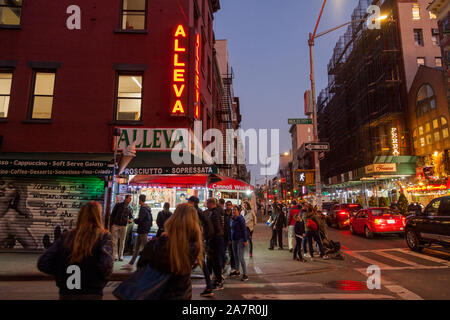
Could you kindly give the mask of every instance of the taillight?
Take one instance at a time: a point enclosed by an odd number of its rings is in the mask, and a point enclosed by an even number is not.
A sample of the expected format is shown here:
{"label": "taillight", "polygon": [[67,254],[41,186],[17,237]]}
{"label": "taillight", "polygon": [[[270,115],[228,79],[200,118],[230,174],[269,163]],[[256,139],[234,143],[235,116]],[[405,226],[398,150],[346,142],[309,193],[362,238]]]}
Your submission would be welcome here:
{"label": "taillight", "polygon": [[375,224],[381,225],[385,223],[385,220],[383,219],[375,219],[374,221],[374,225]]}
{"label": "taillight", "polygon": [[345,211],[341,211],[340,213],[339,211],[339,215],[348,215],[349,213]]}
{"label": "taillight", "polygon": [[402,217],[402,222],[405,227],[406,225],[406,217]]}

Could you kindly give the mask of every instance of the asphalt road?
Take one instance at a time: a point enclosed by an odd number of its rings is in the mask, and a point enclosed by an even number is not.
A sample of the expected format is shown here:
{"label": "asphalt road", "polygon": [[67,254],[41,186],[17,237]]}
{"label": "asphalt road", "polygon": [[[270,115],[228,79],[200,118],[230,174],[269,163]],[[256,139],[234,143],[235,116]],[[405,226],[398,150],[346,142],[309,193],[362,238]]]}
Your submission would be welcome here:
{"label": "asphalt road", "polygon": [[[216,292],[214,298],[201,298],[200,293],[204,288],[204,281],[199,270],[194,270],[193,281],[193,300],[205,300],[280,299],[284,300],[331,299],[398,300],[441,299],[450,300],[450,254],[426,248],[423,253],[414,253],[407,249],[404,239],[397,236],[378,237],[369,240],[359,236],[351,235],[348,230],[329,229],[329,238],[341,242],[344,260],[331,259],[327,260],[317,259],[305,263],[294,261],[286,246],[288,236],[284,237],[285,250],[268,250],[270,234],[270,229],[262,224],[257,226],[254,235],[254,258],[249,259],[247,254],[249,281],[245,282],[227,277],[224,290]],[[0,299],[58,299],[58,293],[53,281],[35,281],[15,282],[0,282]],[[367,268],[371,265],[378,265],[381,270],[381,288],[372,290],[367,289]],[[110,282],[105,289],[104,300],[114,299],[112,292],[119,282]]]}

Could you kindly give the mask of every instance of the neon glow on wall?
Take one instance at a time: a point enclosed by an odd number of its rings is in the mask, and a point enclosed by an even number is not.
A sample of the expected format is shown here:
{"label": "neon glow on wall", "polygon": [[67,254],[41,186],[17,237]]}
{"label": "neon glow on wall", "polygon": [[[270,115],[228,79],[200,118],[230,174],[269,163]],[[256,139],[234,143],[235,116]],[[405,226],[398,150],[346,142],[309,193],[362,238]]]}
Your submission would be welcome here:
{"label": "neon glow on wall", "polygon": [[183,39],[187,38],[185,30],[183,26],[179,25],[176,30],[174,37],[173,69],[173,73],[172,96],[174,97],[171,110],[171,115],[186,115],[184,100],[186,88],[186,80],[185,76],[186,72],[186,62],[185,62],[187,51],[185,47],[183,47]]}
{"label": "neon glow on wall", "polygon": [[200,54],[199,56],[200,48],[200,36],[201,35],[197,34],[195,48],[196,46],[195,65],[195,114],[195,118],[199,120],[200,112],[199,110],[200,96]]}

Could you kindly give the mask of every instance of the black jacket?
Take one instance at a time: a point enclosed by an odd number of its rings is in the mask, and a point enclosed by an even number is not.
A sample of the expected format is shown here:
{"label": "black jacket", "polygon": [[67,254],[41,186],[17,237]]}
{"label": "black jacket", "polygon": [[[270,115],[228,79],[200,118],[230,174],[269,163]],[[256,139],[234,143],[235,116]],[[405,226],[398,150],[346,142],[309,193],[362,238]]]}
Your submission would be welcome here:
{"label": "black jacket", "polygon": [[157,236],[158,236],[164,232],[164,225],[167,220],[172,216],[172,212],[163,210],[158,213],[156,222],[158,227],[158,232]]}
{"label": "black jacket", "polygon": [[122,203],[118,203],[114,206],[110,219],[110,225],[127,226],[128,222],[129,219],[133,219],[133,211],[129,205],[124,202],[120,202]]}
{"label": "black jacket", "polygon": [[231,235],[231,229],[230,225],[231,221],[231,212],[228,214],[225,210],[224,213],[224,238],[227,242],[230,239]]}
{"label": "black jacket", "polygon": [[153,218],[151,213],[151,209],[148,206],[145,205],[141,206],[139,211],[139,215],[137,219],[134,219],[134,224],[135,222],[138,226],[137,231],[138,234],[148,234],[153,224]]}
{"label": "black jacket", "polygon": [[202,232],[202,236],[203,240],[211,240],[214,236],[214,227],[209,216],[208,211],[203,212],[198,206],[195,206],[195,207],[197,211],[200,225]]}
{"label": "black jacket", "polygon": [[72,248],[67,248],[63,245],[66,238],[70,236],[74,236],[74,232],[66,232],[39,258],[37,266],[40,271],[54,276],[56,283],[59,288],[60,294],[68,295],[85,294],[103,295],[103,290],[106,285],[113,270],[114,259],[113,258],[113,247],[111,234],[107,233],[103,238],[98,240],[93,249],[92,255],[86,258],[79,264],[81,279],[81,289],[74,289],[70,290],[67,286],[67,280],[73,273],[67,273],[70,264],[68,263]]}
{"label": "black jacket", "polygon": [[[152,239],[145,247],[141,254],[140,258],[137,264],[138,269],[147,265],[163,273],[171,273],[168,242],[168,236],[162,235],[161,237]],[[192,297],[192,288],[191,275],[190,273],[186,275],[172,275],[164,291],[161,296],[161,300],[190,300]],[[200,249],[195,243],[191,243],[189,247],[189,252],[192,266],[195,263]]]}
{"label": "black jacket", "polygon": [[271,216],[272,220],[273,223],[272,228],[275,226],[279,229],[285,228],[287,224],[287,220],[284,214],[281,209],[277,207],[278,208],[275,208]]}
{"label": "black jacket", "polygon": [[223,239],[224,233],[224,225],[222,213],[220,212],[224,210],[219,210],[222,209],[217,207],[213,209],[206,211],[213,225],[214,229],[214,237],[222,237]]}
{"label": "black jacket", "polygon": [[295,235],[298,236],[303,237],[303,233],[304,234],[306,233],[305,226],[303,221],[296,221],[295,226],[294,224]]}

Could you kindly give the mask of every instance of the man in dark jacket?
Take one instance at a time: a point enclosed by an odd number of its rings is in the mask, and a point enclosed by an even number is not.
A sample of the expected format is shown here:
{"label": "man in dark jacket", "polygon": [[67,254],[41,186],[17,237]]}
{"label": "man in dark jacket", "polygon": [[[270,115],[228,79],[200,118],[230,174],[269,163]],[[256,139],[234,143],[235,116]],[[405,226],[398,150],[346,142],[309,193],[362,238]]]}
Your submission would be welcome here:
{"label": "man in dark jacket", "polygon": [[219,211],[221,215],[224,233],[224,238],[222,250],[222,258],[221,263],[222,271],[223,271],[225,266],[226,260],[226,251],[228,242],[227,239],[228,239],[227,235],[230,231],[230,225],[227,226],[226,221],[225,204],[225,200],[223,199],[219,199],[217,208]]}
{"label": "man in dark jacket", "polygon": [[166,202],[163,207],[163,211],[160,211],[158,214],[156,222],[158,227],[158,231],[156,235],[156,237],[159,237],[164,231],[164,225],[168,219],[172,216],[172,212],[170,212],[170,204]]}
{"label": "man in dark jacket", "polygon": [[227,201],[226,204],[226,208],[224,212],[224,232],[225,250],[225,254],[228,249],[228,253],[230,265],[232,270],[236,270],[234,255],[234,254],[231,243],[230,245],[229,243],[231,235],[231,225],[232,211],[233,205],[231,201]]}
{"label": "man in dark jacket", "polygon": [[[198,207],[199,200],[196,196],[192,196],[188,199],[188,203],[194,207],[197,211],[199,220],[200,227],[202,231],[203,245],[203,251],[207,256],[208,249],[208,245],[207,247],[208,240],[212,237],[213,229],[211,222],[204,212]],[[216,294],[214,294],[209,270],[205,256],[202,265],[202,269],[205,279],[206,284],[206,288],[200,295],[204,297],[212,297]]]}
{"label": "man in dark jacket", "polygon": [[133,211],[129,205],[132,199],[130,195],[126,195],[124,201],[115,205],[111,214],[110,218],[111,234],[112,234],[114,255],[115,261],[123,261],[123,255],[125,239],[126,237],[127,225],[132,222],[133,216]]}
{"label": "man in dark jacket", "polygon": [[276,245],[277,239],[278,239],[279,250],[283,250],[283,230],[286,226],[286,218],[282,211],[282,207],[276,203],[274,203],[273,206],[273,212],[271,216],[272,226],[272,237],[270,241],[270,245],[269,250],[273,250],[275,245]]}
{"label": "man in dark jacket", "polygon": [[134,219],[134,223],[138,225],[137,231],[138,235],[136,239],[134,252],[133,256],[128,265],[124,266],[124,268],[132,269],[135,262],[140,252],[145,246],[148,240],[148,234],[153,224],[153,220],[151,210],[145,203],[147,197],[143,194],[139,196],[139,203],[140,207],[138,219]]}
{"label": "man in dark jacket", "polygon": [[208,259],[208,266],[210,267],[210,271],[213,271],[216,278],[215,289],[218,290],[223,290],[222,267],[222,256],[224,231],[224,227],[222,217],[220,211],[217,207],[216,199],[211,198],[207,200],[207,213],[212,223],[214,230],[214,235],[212,239],[208,243],[209,254]]}

